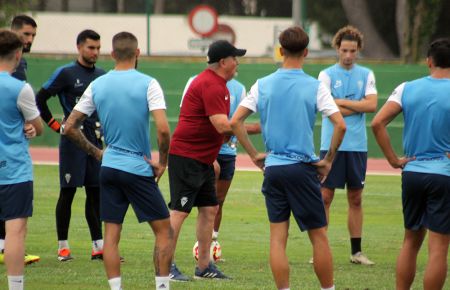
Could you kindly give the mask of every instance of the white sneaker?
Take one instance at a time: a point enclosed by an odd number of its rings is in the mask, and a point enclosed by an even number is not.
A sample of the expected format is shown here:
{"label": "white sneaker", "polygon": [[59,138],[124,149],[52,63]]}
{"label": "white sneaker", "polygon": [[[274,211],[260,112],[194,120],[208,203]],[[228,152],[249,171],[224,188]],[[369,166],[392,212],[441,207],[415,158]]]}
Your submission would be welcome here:
{"label": "white sneaker", "polygon": [[350,262],[355,264],[368,265],[374,265],[375,263],[367,258],[362,252],[358,252],[355,254],[350,256]]}

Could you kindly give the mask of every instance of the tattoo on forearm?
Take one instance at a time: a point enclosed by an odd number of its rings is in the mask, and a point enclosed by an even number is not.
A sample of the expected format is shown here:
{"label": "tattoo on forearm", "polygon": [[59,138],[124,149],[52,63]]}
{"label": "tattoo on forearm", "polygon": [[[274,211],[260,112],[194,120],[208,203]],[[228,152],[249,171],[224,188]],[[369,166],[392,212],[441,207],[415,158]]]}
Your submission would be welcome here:
{"label": "tattoo on forearm", "polygon": [[170,140],[169,138],[164,138],[158,141],[159,154],[160,162],[165,163],[167,163]]}
{"label": "tattoo on forearm", "polygon": [[87,153],[92,156],[96,156],[96,154],[99,149],[96,147],[90,142],[87,139],[81,131],[82,130],[75,130],[73,134],[67,135],[69,139]]}

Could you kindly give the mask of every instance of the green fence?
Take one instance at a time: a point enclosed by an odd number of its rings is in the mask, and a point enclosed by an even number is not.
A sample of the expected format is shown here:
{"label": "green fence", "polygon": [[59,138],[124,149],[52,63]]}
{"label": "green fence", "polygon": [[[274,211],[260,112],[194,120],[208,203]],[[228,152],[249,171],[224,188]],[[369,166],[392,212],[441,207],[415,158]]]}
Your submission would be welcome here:
{"label": "green fence", "polygon": [[[167,113],[172,130],[175,128],[178,118],[180,98],[186,82],[189,77],[198,73],[205,68],[205,63],[192,62],[194,63],[141,59],[138,67],[141,71],[154,77],[159,81],[164,91],[168,108]],[[382,106],[395,87],[402,82],[417,78],[427,74],[427,68],[422,65],[373,64],[363,64],[372,69],[375,73],[379,95],[378,107]],[[39,89],[57,67],[73,60],[69,59],[57,59],[28,57],[28,78],[35,90]],[[238,79],[249,89],[255,80],[274,71],[278,67],[273,64],[246,64],[240,64]],[[389,130],[394,147],[399,154],[401,154],[401,143],[403,123],[401,118],[397,118],[390,126]],[[32,141],[33,146],[58,146],[58,135],[47,128],[44,135]],[[369,127],[368,126],[369,145],[369,157],[382,157],[382,153],[377,146]],[[306,64],[304,70],[312,76],[317,76],[320,70],[331,64]],[[62,112],[57,98],[52,98],[49,103],[51,109],[55,116],[62,117]],[[318,116],[315,129],[315,136],[316,148],[318,148],[320,136],[320,116]],[[108,70],[113,68],[113,61],[99,61],[98,66]],[[259,150],[263,150],[263,145],[260,136],[251,136]],[[367,114],[367,127],[374,115],[375,114]],[[258,117],[254,116],[250,118],[256,121]]]}

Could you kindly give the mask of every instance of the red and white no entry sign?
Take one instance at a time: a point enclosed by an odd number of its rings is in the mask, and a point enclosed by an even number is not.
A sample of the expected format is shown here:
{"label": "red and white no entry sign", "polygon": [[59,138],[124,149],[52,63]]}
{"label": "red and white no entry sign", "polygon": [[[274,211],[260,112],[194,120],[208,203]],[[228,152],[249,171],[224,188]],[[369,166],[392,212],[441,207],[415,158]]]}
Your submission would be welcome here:
{"label": "red and white no entry sign", "polygon": [[203,37],[207,37],[210,36],[217,31],[218,23],[218,15],[215,9],[208,5],[198,5],[190,12],[188,17],[189,25],[193,32]]}

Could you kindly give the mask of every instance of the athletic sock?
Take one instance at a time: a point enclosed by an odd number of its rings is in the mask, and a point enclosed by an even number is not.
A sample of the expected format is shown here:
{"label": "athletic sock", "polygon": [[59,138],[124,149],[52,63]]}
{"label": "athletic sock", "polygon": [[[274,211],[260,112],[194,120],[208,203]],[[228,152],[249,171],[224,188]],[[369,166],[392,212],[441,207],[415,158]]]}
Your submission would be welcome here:
{"label": "athletic sock", "polygon": [[8,280],[9,290],[23,290],[24,288],[24,277],[23,275],[19,276],[9,276],[8,274]]}
{"label": "athletic sock", "polygon": [[103,250],[103,239],[99,239],[101,240],[96,240],[92,241],[92,248],[94,252],[98,252]]}
{"label": "athletic sock", "polygon": [[352,255],[354,255],[359,252],[361,252],[361,242],[362,238],[351,238],[351,251]]}
{"label": "athletic sock", "polygon": [[0,239],[0,252],[3,253],[4,249],[5,240],[4,239]]}
{"label": "athletic sock", "polygon": [[70,249],[69,244],[68,240],[59,240],[58,243],[58,249],[60,250],[64,248]]}
{"label": "athletic sock", "polygon": [[155,276],[156,288],[158,290],[162,289],[166,290],[170,290],[170,286],[169,282],[170,280],[169,276]]}
{"label": "athletic sock", "polygon": [[116,277],[108,280],[109,286],[110,284],[110,289],[113,290],[122,290],[121,281],[121,277],[119,276],[120,277]]}
{"label": "athletic sock", "polygon": [[217,231],[213,231],[212,238],[212,240],[217,240],[218,238],[219,232]]}
{"label": "athletic sock", "polygon": [[335,290],[335,285],[331,286],[333,287],[326,288],[322,288],[321,286],[321,290]]}

